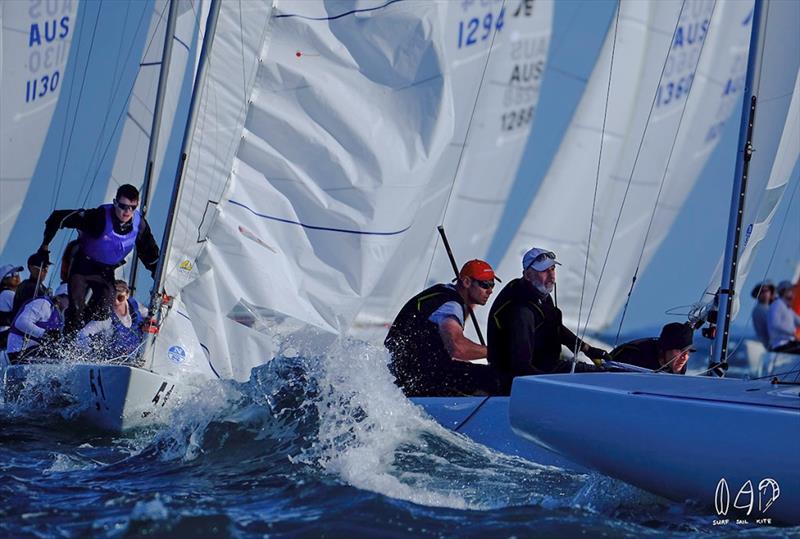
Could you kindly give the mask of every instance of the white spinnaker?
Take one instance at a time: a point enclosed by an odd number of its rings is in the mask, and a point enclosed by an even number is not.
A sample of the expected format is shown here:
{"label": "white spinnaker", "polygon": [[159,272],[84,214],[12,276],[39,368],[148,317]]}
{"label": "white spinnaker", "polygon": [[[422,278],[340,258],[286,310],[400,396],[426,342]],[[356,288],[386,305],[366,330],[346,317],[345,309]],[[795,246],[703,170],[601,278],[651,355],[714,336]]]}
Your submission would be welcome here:
{"label": "white spinnaker", "polygon": [[[766,235],[800,155],[800,33],[796,32],[800,24],[800,2],[773,2],[767,3],[764,15],[767,19],[762,65],[754,93],[758,97],[753,140],[754,151],[749,167],[749,177],[742,224],[741,245],[737,267],[736,286],[737,292],[741,290],[754,261],[760,244]],[[701,300],[702,303],[709,303],[720,286],[722,275],[722,258]],[[734,296],[733,317],[738,312],[738,292]]]}
{"label": "white spinnaker", "polygon": [[[120,141],[104,199],[110,201],[119,186],[126,183],[141,186],[144,178],[148,148],[158,86],[169,4],[169,0],[155,0],[153,10],[138,73],[129,104]],[[163,107],[159,141],[153,168],[151,192],[155,191],[162,167],[180,96],[180,91],[186,77],[193,77],[196,58],[190,54],[193,41],[202,21],[200,12],[207,11],[208,2],[185,0],[174,0],[179,3],[172,54]]]}
{"label": "white spinnaker", "polygon": [[[553,249],[564,266],[558,267],[558,300],[568,326],[592,332],[606,328],[622,308],[641,254],[641,273],[669,229],[718,139],[720,128],[734,107],[745,68],[752,2],[717,3],[702,1],[685,3],[675,2],[622,2],[615,46],[613,25],[585,93],[561,147],[535,199],[498,270],[502,274],[521,275],[521,255],[532,246]],[[615,54],[610,84],[608,79],[612,46]],[[592,218],[595,180],[597,184],[596,207]],[[651,214],[654,223],[647,233]],[[589,245],[590,222],[593,234]]]}
{"label": "white spinnaker", "polygon": [[[358,317],[356,334],[363,338],[383,340],[387,326],[405,301],[423,288],[434,257],[430,277],[431,281],[448,281],[454,276],[438,239],[436,228],[442,222],[449,195],[454,191],[447,214],[446,230],[456,256],[461,260],[483,256],[501,216],[502,208],[525,146],[538,96],[541,71],[546,57],[552,23],[552,2],[538,2],[531,11],[523,4],[500,2],[468,3],[448,3],[446,24],[449,65],[455,88],[461,89],[453,95],[460,113],[456,117],[456,136],[441,176],[430,185],[412,226]],[[503,26],[472,46],[459,46],[459,30],[473,20],[499,19],[503,11]],[[520,111],[525,111],[519,126],[513,118],[519,118]],[[471,127],[469,121],[474,107],[475,113]],[[486,73],[481,88],[480,83],[485,67]],[[460,167],[458,161],[463,152]]]}
{"label": "white spinnaker", "polygon": [[61,90],[70,81],[70,72],[66,70],[73,34],[77,24],[78,0],[71,2],[32,2],[10,1],[0,2],[0,80],[2,84],[0,95],[0,253],[2,251],[19,213],[38,162]]}
{"label": "white spinnaker", "polygon": [[[243,346],[243,333],[258,333],[232,320],[244,309],[273,320],[291,319],[333,334],[346,328],[377,281],[414,218],[429,186],[455,169],[456,118],[466,116],[467,99],[455,99],[457,88],[449,67],[445,14],[456,3],[364,1],[349,3],[278,2],[271,17],[265,4],[241,3],[242,15],[237,4],[223,2],[186,174],[167,271],[166,291],[180,293],[186,316],[167,316],[154,353],[155,367],[161,371],[190,370],[189,362],[170,362],[169,348],[192,346],[169,327],[190,321],[221,376],[244,377],[251,367],[269,359],[268,349],[254,337],[254,348]],[[183,355],[204,363],[199,352]],[[244,21],[243,36],[239,35],[239,20]]]}

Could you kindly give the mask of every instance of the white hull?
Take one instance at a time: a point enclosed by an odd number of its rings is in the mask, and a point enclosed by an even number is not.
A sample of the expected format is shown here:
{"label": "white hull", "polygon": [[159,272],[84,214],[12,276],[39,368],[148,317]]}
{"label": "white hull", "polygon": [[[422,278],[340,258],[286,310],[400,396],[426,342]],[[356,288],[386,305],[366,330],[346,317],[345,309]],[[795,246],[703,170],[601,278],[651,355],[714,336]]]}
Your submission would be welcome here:
{"label": "white hull", "polygon": [[420,406],[440,424],[446,428],[466,436],[476,442],[508,455],[521,457],[532,462],[547,466],[554,466],[576,472],[587,472],[587,469],[557,454],[517,436],[512,430],[509,421],[509,397],[496,396],[487,398],[483,397],[416,397],[409,400]]}
{"label": "white hull", "polygon": [[126,430],[165,422],[171,405],[191,390],[188,386],[179,384],[176,380],[136,367],[120,365],[84,364],[27,364],[7,366],[2,372],[2,394],[6,405],[25,405],[25,401],[52,408],[52,412],[60,414],[63,419],[94,429],[119,433]]}
{"label": "white hull", "polygon": [[796,463],[800,452],[800,386],[770,385],[766,382],[651,374],[591,374],[524,377],[515,379],[511,396],[510,421],[515,432],[582,464],[652,492],[677,501],[692,500],[703,505],[715,507],[720,518],[744,516],[752,521],[764,518],[795,524],[800,523],[800,466]]}

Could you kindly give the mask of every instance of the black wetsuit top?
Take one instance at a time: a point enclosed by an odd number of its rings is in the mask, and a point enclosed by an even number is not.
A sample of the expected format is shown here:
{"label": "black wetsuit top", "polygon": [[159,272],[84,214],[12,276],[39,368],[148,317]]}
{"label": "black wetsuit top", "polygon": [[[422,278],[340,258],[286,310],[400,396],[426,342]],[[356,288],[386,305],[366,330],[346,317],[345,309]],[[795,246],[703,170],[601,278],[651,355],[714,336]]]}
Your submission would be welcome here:
{"label": "black wetsuit top", "polygon": [[455,301],[461,306],[467,316],[465,302],[454,288],[441,284],[437,284],[421,292],[409,300],[398,313],[388,333],[384,343],[392,356],[390,369],[398,384],[408,396],[449,396],[496,392],[495,378],[488,366],[453,360],[443,343],[437,325],[427,319],[446,302]]}
{"label": "black wetsuit top", "polygon": [[[490,310],[488,324],[488,362],[501,374],[505,393],[509,392],[513,377],[525,375],[547,374],[570,371],[572,363],[561,359],[562,344],[573,351],[582,341],[562,323],[562,313],[554,304],[549,294],[542,294],[527,280],[519,278],[507,283],[495,300]],[[599,369],[583,363],[577,363],[576,371],[595,371]]]}
{"label": "black wetsuit top", "polygon": [[[660,350],[658,343],[659,338],[642,338],[619,345],[613,350],[609,354],[612,360],[658,371],[672,373],[672,369],[668,367],[662,368],[658,358]],[[679,374],[685,374],[686,366],[683,369]]]}

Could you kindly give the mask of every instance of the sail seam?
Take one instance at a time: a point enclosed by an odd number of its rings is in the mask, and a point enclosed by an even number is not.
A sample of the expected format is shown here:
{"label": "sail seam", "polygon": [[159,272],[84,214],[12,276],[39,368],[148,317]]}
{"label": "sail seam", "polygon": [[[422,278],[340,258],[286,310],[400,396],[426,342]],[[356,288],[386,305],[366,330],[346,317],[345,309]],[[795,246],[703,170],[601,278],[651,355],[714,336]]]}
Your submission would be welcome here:
{"label": "sail seam", "polygon": [[312,225],[301,222],[261,213],[257,212],[246,205],[232,199],[227,200],[232,204],[243,208],[255,215],[262,218],[279,222],[300,226],[307,229],[342,233],[358,235],[390,236],[402,234],[410,229],[411,224],[401,230],[384,232],[380,231],[364,231],[331,227],[327,227],[316,225]]}
{"label": "sail seam", "polygon": [[383,5],[370,8],[354,9],[337,15],[326,17],[315,17],[298,14],[288,14],[276,15],[275,18],[297,18],[315,21],[329,21],[334,20],[358,13],[369,12],[383,9],[392,4],[403,1],[404,0],[390,0]]}

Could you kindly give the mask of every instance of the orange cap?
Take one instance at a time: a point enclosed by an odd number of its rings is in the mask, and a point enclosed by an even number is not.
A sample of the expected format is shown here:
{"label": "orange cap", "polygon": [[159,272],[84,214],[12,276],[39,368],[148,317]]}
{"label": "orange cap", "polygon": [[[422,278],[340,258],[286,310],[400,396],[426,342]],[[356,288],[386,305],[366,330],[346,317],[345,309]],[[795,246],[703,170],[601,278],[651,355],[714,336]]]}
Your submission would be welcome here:
{"label": "orange cap", "polygon": [[495,274],[491,266],[486,262],[478,259],[474,259],[465,263],[462,267],[459,274],[459,278],[468,277],[478,280],[486,281],[493,280],[501,281]]}

